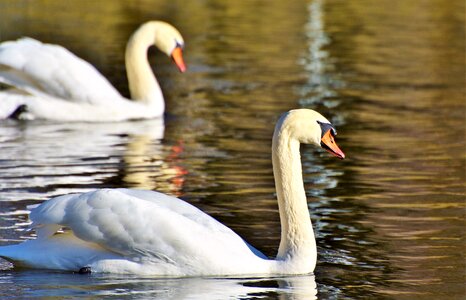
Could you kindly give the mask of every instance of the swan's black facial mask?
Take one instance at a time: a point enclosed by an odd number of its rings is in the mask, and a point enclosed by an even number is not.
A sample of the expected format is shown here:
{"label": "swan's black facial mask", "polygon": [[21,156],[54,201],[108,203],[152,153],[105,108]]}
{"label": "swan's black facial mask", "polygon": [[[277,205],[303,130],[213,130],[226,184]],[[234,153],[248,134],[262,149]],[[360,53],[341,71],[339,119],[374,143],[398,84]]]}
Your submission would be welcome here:
{"label": "swan's black facial mask", "polygon": [[184,44],[179,42],[176,40],[175,41],[176,45],[175,48],[178,47],[182,49],[184,49]]}
{"label": "swan's black facial mask", "polygon": [[321,138],[323,138],[326,132],[330,130],[334,138],[337,134],[337,133],[333,126],[329,123],[325,123],[317,121],[321,128]]}
{"label": "swan's black facial mask", "polygon": [[335,156],[341,159],[345,158],[345,154],[340,150],[334,139],[336,135],[336,131],[331,124],[327,123],[324,123],[317,121],[321,128],[321,147],[323,148]]}

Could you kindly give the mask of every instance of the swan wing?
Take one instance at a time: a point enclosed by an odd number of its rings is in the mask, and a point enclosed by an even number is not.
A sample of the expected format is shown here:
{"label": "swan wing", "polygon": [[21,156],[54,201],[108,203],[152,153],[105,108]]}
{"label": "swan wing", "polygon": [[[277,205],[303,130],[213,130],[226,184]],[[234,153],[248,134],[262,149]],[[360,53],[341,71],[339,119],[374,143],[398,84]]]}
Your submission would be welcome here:
{"label": "swan wing", "polygon": [[122,98],[118,92],[92,65],[78,57],[66,49],[58,45],[46,44],[31,38],[22,38],[16,41],[10,41],[0,44],[0,82],[9,85],[33,95],[57,98],[73,102],[95,104],[109,104],[112,99]]}
{"label": "swan wing", "polygon": [[204,263],[216,263],[216,258],[231,257],[243,257],[258,256],[263,257],[259,252],[250,246],[231,230],[208,215],[191,205],[179,199],[156,192],[121,189],[103,189],[87,193],[61,196],[47,201],[32,211],[30,217],[37,230],[38,238],[45,238],[58,229],[57,225],[70,228],[77,237],[85,241],[95,243],[106,249],[127,257],[171,264],[187,269],[192,268],[197,269]]}

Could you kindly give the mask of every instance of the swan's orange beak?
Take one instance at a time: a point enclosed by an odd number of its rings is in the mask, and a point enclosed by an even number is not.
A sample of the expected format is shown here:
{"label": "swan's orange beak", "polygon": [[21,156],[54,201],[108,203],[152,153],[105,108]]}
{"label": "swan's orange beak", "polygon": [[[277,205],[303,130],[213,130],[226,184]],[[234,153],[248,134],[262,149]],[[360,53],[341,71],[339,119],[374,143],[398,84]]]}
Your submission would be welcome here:
{"label": "swan's orange beak", "polygon": [[336,143],[330,129],[323,136],[321,139],[321,144],[322,148],[323,148],[335,156],[341,159],[345,159],[345,155]]}
{"label": "swan's orange beak", "polygon": [[186,71],[186,67],[183,59],[181,46],[180,48],[177,46],[172,52],[171,56],[178,68],[182,73]]}

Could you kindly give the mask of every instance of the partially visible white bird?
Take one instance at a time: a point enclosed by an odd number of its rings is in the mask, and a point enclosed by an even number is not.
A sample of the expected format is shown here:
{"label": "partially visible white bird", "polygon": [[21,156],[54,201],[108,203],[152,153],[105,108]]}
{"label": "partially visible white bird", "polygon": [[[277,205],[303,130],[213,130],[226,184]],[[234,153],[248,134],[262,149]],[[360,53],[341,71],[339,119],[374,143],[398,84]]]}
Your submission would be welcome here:
{"label": "partially visible white bird", "polygon": [[182,55],[183,39],[179,32],[170,24],[160,21],[150,21],[140,26],[133,34],[127,44],[125,57],[128,80],[132,100],[124,98],[92,65],[76,56],[66,49],[57,45],[45,44],[30,38],[23,38],[16,41],[8,41],[0,44],[0,82],[12,88],[0,91],[0,119],[11,117],[45,119],[63,121],[103,122],[155,118],[163,115],[165,107],[162,92],[147,59],[147,51],[150,46],[154,45],[173,59],[182,73],[186,70]]}
{"label": "partially visible white bird", "polygon": [[326,149],[339,158],[346,157],[334,141],[335,131],[330,122],[317,112],[306,109],[291,110],[281,117],[275,129],[272,147],[273,167],[282,229],[280,246],[276,259],[270,259],[246,242],[230,229],[195,207],[177,198],[151,191],[123,189],[104,189],[85,193],[60,196],[47,201],[31,211],[30,218],[37,233],[37,239],[24,242],[20,244],[0,247],[0,256],[19,266],[38,268],[91,272],[132,273],[165,276],[236,275],[254,275],[303,274],[312,272],[315,268],[317,252],[303,181],[299,149],[301,143],[310,143]]}

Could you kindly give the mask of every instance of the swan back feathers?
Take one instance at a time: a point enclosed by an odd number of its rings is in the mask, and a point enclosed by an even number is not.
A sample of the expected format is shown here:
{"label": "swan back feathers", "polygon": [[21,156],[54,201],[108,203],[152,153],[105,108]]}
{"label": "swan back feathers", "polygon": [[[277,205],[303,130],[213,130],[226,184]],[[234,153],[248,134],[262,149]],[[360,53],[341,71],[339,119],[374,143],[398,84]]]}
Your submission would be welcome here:
{"label": "swan back feathers", "polygon": [[83,60],[61,46],[43,43],[31,38],[22,38],[15,41],[5,42],[0,45],[0,82],[13,86],[30,94],[43,97],[61,99],[83,103],[110,104],[112,100],[122,98],[117,90],[89,63]]}

